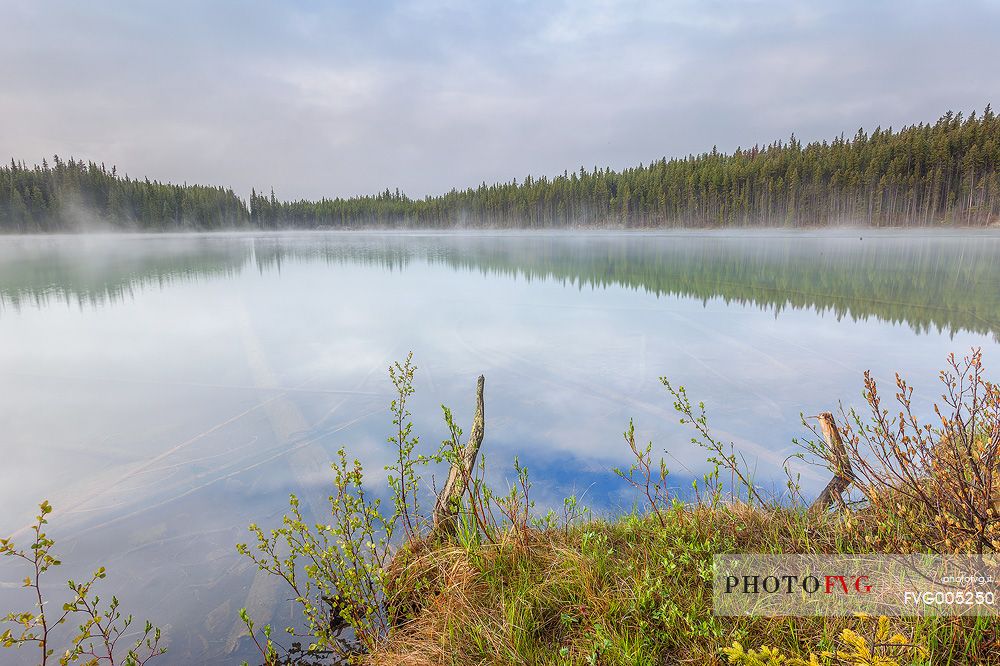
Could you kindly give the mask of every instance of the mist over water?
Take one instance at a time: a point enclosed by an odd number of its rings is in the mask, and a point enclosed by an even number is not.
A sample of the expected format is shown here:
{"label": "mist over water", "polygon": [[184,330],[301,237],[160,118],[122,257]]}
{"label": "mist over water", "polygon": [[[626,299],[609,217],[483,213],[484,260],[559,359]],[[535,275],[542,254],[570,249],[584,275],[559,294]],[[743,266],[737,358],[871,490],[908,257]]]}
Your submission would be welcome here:
{"label": "mist over water", "polygon": [[[413,350],[418,364],[415,426],[428,450],[446,435],[438,405],[448,404],[467,428],[477,374],[487,375],[485,452],[494,484],[503,486],[515,454],[530,470],[539,507],[557,506],[574,492],[597,511],[627,510],[635,500],[609,470],[628,461],[621,433],[632,416],[642,437],[665,449],[680,493],[708,467],[677,421],[658,378],[665,375],[707,405],[711,427],[756,462],[758,477],[766,486],[782,486],[781,463],[796,450],[790,439],[804,434],[798,416],[860,402],[862,372],[868,368],[885,385],[897,370],[912,380],[921,410],[937,398],[936,373],[949,353],[982,346],[987,366],[1000,369],[1000,233],[950,231],[903,235],[845,230],[819,233],[346,233],[0,237],[0,394],[4,395],[0,534],[15,533],[29,523],[37,502],[47,497],[56,508],[50,529],[67,564],[55,573],[66,578],[103,564],[112,572],[104,589],[119,592],[125,605],[169,630],[169,663],[233,663],[242,650],[235,612],[246,605],[259,621],[283,626],[290,621],[285,591],[260,576],[234,552],[250,520],[269,528],[280,516],[293,490],[316,517],[322,513],[329,483],[328,461],[340,445],[367,464],[377,491],[384,491],[381,469],[389,460],[388,365]],[[20,607],[17,571],[0,565],[0,608]],[[802,469],[807,492],[827,481],[814,470]]]}

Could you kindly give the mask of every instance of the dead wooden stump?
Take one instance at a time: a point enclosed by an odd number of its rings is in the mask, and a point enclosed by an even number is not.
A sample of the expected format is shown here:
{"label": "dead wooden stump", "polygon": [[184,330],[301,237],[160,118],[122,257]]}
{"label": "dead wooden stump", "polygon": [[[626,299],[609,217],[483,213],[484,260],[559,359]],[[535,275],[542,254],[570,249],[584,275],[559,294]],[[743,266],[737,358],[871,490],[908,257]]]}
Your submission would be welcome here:
{"label": "dead wooden stump", "polygon": [[476,458],[484,438],[484,376],[480,375],[477,381],[475,414],[468,441],[454,460],[446,481],[436,500],[433,515],[433,535],[447,538],[456,535],[458,527],[458,517],[461,500],[474,471]]}
{"label": "dead wooden stump", "polygon": [[842,495],[854,480],[853,471],[842,439],[832,413],[824,412],[818,415],[821,431],[826,442],[828,451],[832,458],[828,460],[833,470],[834,476],[811,506],[810,508],[824,511],[836,502],[841,508],[847,508]]}

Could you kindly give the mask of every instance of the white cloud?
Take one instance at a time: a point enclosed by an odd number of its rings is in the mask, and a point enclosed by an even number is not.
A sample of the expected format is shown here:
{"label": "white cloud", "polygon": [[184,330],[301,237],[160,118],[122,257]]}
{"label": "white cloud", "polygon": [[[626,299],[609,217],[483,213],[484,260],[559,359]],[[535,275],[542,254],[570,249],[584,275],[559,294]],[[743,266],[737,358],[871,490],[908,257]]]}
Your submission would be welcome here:
{"label": "white cloud", "polygon": [[852,133],[859,127],[929,121],[949,109],[983,108],[1000,84],[997,4],[972,2],[959,11],[942,3],[784,3],[618,2],[509,3],[489,6],[441,2],[250,5],[122,2],[83,6],[67,3],[10,7],[0,30],[0,102],[6,121],[0,129],[0,143],[12,157],[33,161],[55,153],[114,163],[133,176],[232,185],[241,193],[273,186],[279,196],[298,198],[366,193],[397,186],[416,196],[492,181],[598,165],[618,168],[661,157],[768,142],[794,133],[805,140]]}

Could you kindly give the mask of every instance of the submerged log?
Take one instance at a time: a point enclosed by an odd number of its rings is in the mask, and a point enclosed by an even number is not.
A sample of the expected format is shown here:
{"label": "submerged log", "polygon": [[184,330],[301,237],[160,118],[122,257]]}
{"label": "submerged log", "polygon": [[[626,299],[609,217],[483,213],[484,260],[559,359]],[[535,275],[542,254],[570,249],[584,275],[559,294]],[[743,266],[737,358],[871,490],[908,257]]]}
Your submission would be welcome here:
{"label": "submerged log", "polygon": [[834,476],[811,506],[810,508],[824,511],[835,503],[842,508],[847,507],[842,496],[853,481],[854,477],[850,461],[832,413],[823,411],[818,417],[820,428],[827,445],[827,450],[830,457],[828,461],[831,466]]}
{"label": "submerged log", "polygon": [[477,381],[475,414],[468,441],[461,451],[457,451],[446,481],[436,500],[433,515],[433,532],[434,536],[451,537],[457,533],[458,525],[458,515],[462,497],[474,472],[476,459],[484,437],[484,376],[480,375]]}

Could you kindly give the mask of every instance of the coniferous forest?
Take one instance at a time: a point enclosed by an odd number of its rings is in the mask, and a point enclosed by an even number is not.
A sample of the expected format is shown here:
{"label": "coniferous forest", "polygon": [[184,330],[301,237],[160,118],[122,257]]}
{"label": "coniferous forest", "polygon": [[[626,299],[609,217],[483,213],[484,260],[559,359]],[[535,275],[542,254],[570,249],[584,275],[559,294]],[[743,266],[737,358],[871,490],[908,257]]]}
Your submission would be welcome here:
{"label": "coniferous forest", "polygon": [[56,157],[31,167],[13,160],[0,170],[0,231],[26,233],[111,228],[135,230],[177,230],[313,228],[488,228],[810,226],[857,224],[877,226],[990,225],[1000,223],[1000,120],[988,105],[981,114],[947,113],[933,124],[921,123],[895,131],[890,128],[804,144],[794,137],[763,146],[662,160],[617,172],[607,169],[581,169],[552,178],[533,177],[413,199],[395,190],[372,195],[311,201],[285,201],[252,191],[247,201],[224,187],[168,184],[125,176],[102,164]]}

